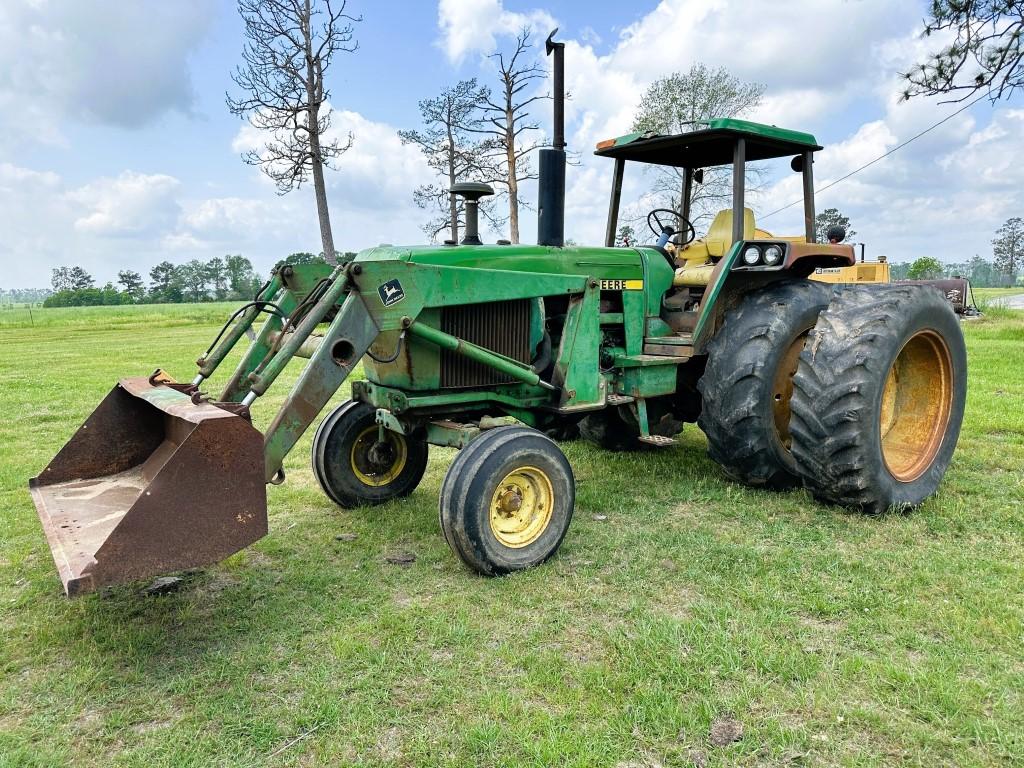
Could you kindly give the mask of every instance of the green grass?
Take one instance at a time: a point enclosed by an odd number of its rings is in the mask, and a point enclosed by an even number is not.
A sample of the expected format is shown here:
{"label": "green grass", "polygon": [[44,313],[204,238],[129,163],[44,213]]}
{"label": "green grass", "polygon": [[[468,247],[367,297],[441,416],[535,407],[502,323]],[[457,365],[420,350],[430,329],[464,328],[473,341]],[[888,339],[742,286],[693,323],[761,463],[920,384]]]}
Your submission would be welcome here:
{"label": "green grass", "polygon": [[1024,293],[1024,287],[990,288],[978,288],[972,287],[972,291],[975,297],[979,302],[983,301],[990,302],[994,299],[1010,296],[1017,295]]}
{"label": "green grass", "polygon": [[22,306],[0,309],[0,329],[53,328],[89,328],[93,330],[108,330],[118,328],[166,328],[185,325],[209,325],[213,323],[221,323],[239,306],[239,302],[212,302],[210,303],[161,304],[56,308],[26,308]]}
{"label": "green grass", "polygon": [[[143,598],[136,584],[74,601],[65,599],[25,484],[42,467],[119,377],[165,367],[183,380],[216,327],[211,305],[65,312],[33,327],[5,327],[0,351],[0,766],[111,765],[163,766],[258,765],[691,766],[702,752],[714,765],[1007,766],[1024,762],[1024,312],[966,323],[971,368],[967,415],[958,451],[940,493],[912,514],[868,517],[818,505],[803,492],[765,493],[730,484],[706,458],[701,432],[689,426],[679,447],[659,451],[608,455],[579,442],[564,444],[579,481],[575,519],[560,553],[543,568],[492,581],[472,575],[450,553],[437,528],[436,496],[452,452],[433,449],[427,475],[411,499],[370,510],[340,511],[320,493],[308,467],[309,436],[287,460],[288,483],[269,489],[271,534],[248,550],[189,577],[180,592]],[[743,739],[723,748],[709,744],[710,723],[726,715],[743,723]],[[258,405],[263,425],[289,385],[283,381]],[[386,563],[385,554],[398,551],[416,554],[408,567]]]}

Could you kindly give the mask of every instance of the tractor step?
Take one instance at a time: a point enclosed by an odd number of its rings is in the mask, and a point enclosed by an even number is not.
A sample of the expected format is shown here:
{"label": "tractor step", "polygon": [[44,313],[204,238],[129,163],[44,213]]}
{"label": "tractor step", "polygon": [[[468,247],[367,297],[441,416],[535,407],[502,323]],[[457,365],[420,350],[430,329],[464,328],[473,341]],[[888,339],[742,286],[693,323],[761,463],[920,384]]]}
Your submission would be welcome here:
{"label": "tractor step", "polygon": [[616,394],[608,394],[606,397],[606,405],[611,406],[616,406],[625,405],[634,402],[634,398],[632,396]]}
{"label": "tractor step", "polygon": [[643,435],[638,438],[640,442],[652,445],[658,447],[668,447],[676,444],[677,441],[673,438],[659,435]]}

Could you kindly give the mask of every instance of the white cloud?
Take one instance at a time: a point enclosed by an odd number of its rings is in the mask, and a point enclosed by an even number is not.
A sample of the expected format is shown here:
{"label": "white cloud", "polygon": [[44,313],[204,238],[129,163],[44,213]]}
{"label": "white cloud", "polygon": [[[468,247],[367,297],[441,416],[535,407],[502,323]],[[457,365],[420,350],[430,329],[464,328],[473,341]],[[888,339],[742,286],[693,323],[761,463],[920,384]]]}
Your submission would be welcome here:
{"label": "white cloud", "polygon": [[[829,143],[815,163],[816,184],[819,188],[876,158],[938,121],[957,107],[922,99],[901,103],[899,74],[944,41],[917,37],[922,9],[914,4],[893,4],[887,0],[823,3],[819,0],[800,0],[771,6],[771,12],[754,12],[748,0],[665,0],[623,29],[613,47],[600,53],[589,32],[566,30],[567,115],[570,148],[580,153],[582,165],[568,170],[567,234],[580,242],[602,242],[611,164],[591,156],[596,141],[628,132],[641,94],[653,80],[674,71],[686,71],[695,62],[724,67],[741,79],[765,84],[765,97],[751,119],[812,132]],[[974,112],[986,123],[979,126],[968,111],[817,197],[818,209],[835,205],[852,217],[857,232],[875,254],[886,252],[900,260],[928,253],[950,261],[987,251],[991,230],[1024,206],[1021,177],[1024,173],[1024,149],[1019,141],[1024,113],[1000,108],[987,118],[983,108]],[[767,188],[751,200],[762,214],[801,198],[800,178],[779,161],[771,166]],[[466,11],[465,25],[486,49],[503,31],[506,11],[501,2],[490,0],[479,14]],[[650,177],[630,166],[624,179],[624,212],[645,194]],[[799,204],[766,221],[775,231],[802,232],[802,211]],[[446,36],[450,53],[465,49],[450,34]]]}
{"label": "white cloud", "polygon": [[158,235],[174,227],[181,212],[177,200],[181,185],[177,178],[161,174],[148,175],[125,171],[115,178],[98,179],[68,193],[67,198],[84,210],[74,221],[74,227],[77,231],[89,234],[110,237],[136,236],[145,234]]}
{"label": "white cloud", "polygon": [[143,126],[167,111],[190,112],[195,98],[187,65],[189,57],[207,33],[212,17],[209,6],[201,0],[178,0],[171,4],[152,0],[124,3],[90,0],[63,2],[56,0],[4,0],[0,9],[0,141],[62,143],[61,120],[70,118],[98,124],[131,127]]}
{"label": "white cloud", "polygon": [[[180,261],[242,252],[263,272],[287,253],[301,250],[320,251],[320,239],[312,190],[305,188],[285,196],[275,195],[271,184],[257,184],[250,194],[211,197],[190,195],[185,184],[168,174],[147,174],[129,170],[73,186],[56,173],[0,162],[0,248],[0,262],[5,265],[3,287],[41,286],[39,265],[81,264],[101,282],[115,278],[118,269],[129,267],[145,272],[161,259]],[[434,178],[418,148],[402,144],[394,127],[349,111],[335,112],[332,133],[342,136],[351,131],[357,137],[352,149],[339,159],[337,170],[326,173],[336,247],[357,251],[381,242],[404,243],[423,242],[420,226],[426,215],[413,204],[412,190]],[[236,150],[258,147],[262,136],[243,125],[233,142]]]}
{"label": "white cloud", "polygon": [[[331,126],[325,138],[345,141],[350,133],[354,138],[352,147],[334,162],[335,169],[325,173],[336,248],[351,250],[386,242],[397,243],[423,241],[423,234],[419,227],[427,215],[413,204],[412,193],[416,187],[433,182],[435,178],[418,147],[401,143],[396,127],[384,123],[373,121],[351,110],[331,111]],[[246,124],[237,132],[231,147],[237,152],[262,149],[267,135]],[[316,228],[315,208],[308,189],[274,201],[279,209],[296,200],[303,202],[296,212]],[[315,242],[319,242],[318,230],[311,229],[315,234]]]}
{"label": "white cloud", "polygon": [[545,35],[557,25],[552,16],[543,10],[532,10],[525,13],[512,12],[505,9],[501,0],[440,0],[438,7],[438,22],[441,34],[439,45],[451,62],[458,64],[470,53],[490,54],[496,47],[498,38],[502,36],[513,36],[525,27]]}

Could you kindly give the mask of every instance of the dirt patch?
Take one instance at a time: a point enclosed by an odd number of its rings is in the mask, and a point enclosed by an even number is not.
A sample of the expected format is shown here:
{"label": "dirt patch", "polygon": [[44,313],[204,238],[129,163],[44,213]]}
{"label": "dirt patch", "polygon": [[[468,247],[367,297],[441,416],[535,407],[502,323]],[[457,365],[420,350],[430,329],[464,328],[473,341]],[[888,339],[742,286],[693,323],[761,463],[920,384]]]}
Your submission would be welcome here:
{"label": "dirt patch", "polygon": [[712,724],[710,730],[710,740],[712,744],[717,747],[722,747],[742,739],[744,731],[742,723],[730,716],[717,718]]}
{"label": "dirt patch", "polygon": [[401,747],[402,741],[400,728],[393,726],[381,733],[377,741],[375,748],[375,752],[381,761],[397,761],[401,759],[403,754]]}
{"label": "dirt patch", "polygon": [[436,649],[431,654],[431,659],[436,662],[441,662],[445,663],[449,662],[455,658],[455,653],[448,649]]}
{"label": "dirt patch", "polygon": [[242,582],[231,573],[221,570],[209,571],[208,579],[204,583],[197,585],[194,591],[197,594],[211,596],[219,594],[223,591],[237,587]]}
{"label": "dirt patch", "polygon": [[142,735],[152,732],[162,730],[171,727],[175,721],[168,719],[160,719],[138,723],[132,726],[132,730],[136,733]]}
{"label": "dirt patch", "polygon": [[393,551],[386,554],[384,559],[387,563],[404,567],[410,567],[416,560],[416,554],[406,551]]}
{"label": "dirt patch", "polygon": [[822,650],[832,644],[837,636],[845,630],[846,625],[842,620],[808,616],[799,616],[797,622],[803,631],[801,634],[805,637],[803,649],[807,653],[814,653]]}
{"label": "dirt patch", "polygon": [[264,553],[254,549],[245,550],[246,556],[246,561],[251,565],[259,568],[268,569],[273,565],[273,559]]}
{"label": "dirt patch", "polygon": [[693,606],[699,602],[701,595],[693,588],[686,586],[679,586],[666,592],[663,597],[660,612],[670,618],[681,621],[691,620]]}
{"label": "dirt patch", "polygon": [[103,718],[103,713],[95,710],[88,710],[79,715],[73,722],[75,730],[89,731],[96,730],[102,726]]}

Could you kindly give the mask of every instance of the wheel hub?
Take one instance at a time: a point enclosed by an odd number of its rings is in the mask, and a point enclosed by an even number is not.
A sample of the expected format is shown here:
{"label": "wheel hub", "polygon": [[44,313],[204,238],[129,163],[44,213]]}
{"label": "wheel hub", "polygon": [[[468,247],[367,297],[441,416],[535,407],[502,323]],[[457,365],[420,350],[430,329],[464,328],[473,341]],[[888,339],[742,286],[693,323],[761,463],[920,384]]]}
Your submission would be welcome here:
{"label": "wheel hub", "polygon": [[375,424],[362,431],[353,443],[350,457],[351,467],[356,478],[366,485],[376,487],[387,485],[396,479],[406,466],[408,451],[404,437],[390,431],[386,431],[384,441],[380,440],[380,429]]}
{"label": "wheel hub", "polygon": [[888,374],[882,395],[879,422],[883,456],[890,473],[899,481],[910,482],[921,476],[931,465],[943,441],[952,407],[953,378],[951,357],[944,341],[937,333],[927,330],[912,336],[898,354]]}
{"label": "wheel hub", "polygon": [[545,472],[535,467],[523,467],[509,473],[498,484],[491,498],[489,520],[492,533],[501,544],[511,548],[525,547],[538,539],[547,528],[550,521],[554,504],[554,494],[551,481]]}

